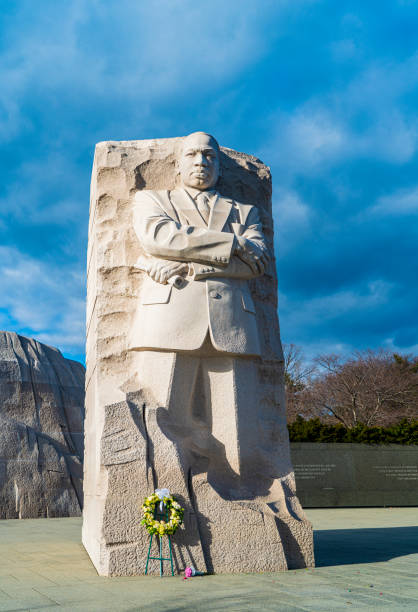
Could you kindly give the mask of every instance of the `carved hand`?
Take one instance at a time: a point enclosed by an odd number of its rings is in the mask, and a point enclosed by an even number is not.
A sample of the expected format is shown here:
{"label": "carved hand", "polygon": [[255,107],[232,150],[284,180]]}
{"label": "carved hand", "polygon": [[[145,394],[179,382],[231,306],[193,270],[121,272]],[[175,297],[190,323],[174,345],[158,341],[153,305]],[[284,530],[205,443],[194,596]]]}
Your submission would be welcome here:
{"label": "carved hand", "polygon": [[189,264],[182,262],[168,261],[166,260],[152,259],[147,269],[148,275],[155,281],[162,284],[166,284],[171,277],[178,275],[186,275],[189,271]]}
{"label": "carved hand", "polygon": [[267,250],[261,247],[256,243],[249,240],[242,236],[236,236],[236,245],[235,252],[238,257],[247,264],[248,264],[255,274],[264,274],[269,262],[270,257]]}

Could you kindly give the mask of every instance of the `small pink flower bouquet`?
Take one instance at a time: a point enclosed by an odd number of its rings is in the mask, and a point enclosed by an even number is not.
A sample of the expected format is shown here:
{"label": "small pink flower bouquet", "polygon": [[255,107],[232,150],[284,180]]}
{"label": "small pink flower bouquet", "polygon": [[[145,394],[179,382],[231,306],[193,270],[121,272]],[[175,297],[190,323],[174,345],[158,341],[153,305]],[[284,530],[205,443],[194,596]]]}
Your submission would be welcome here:
{"label": "small pink flower bouquet", "polygon": [[204,574],[204,572],[200,572],[196,570],[193,566],[189,567],[186,567],[185,572],[184,580],[186,580],[188,578],[196,576],[203,576]]}

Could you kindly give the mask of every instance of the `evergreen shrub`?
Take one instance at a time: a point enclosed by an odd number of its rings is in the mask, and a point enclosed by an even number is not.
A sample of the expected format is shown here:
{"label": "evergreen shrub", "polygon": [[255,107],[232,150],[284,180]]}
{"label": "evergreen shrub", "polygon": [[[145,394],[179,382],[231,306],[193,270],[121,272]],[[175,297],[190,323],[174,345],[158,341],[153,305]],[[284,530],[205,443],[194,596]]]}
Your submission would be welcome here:
{"label": "evergreen shrub", "polygon": [[418,420],[409,421],[405,419],[394,425],[386,427],[369,427],[361,423],[352,428],[347,428],[342,424],[338,424],[332,425],[323,423],[317,418],[306,420],[298,416],[294,422],[288,424],[289,436],[291,442],[311,442],[334,443],[389,444],[418,445]]}

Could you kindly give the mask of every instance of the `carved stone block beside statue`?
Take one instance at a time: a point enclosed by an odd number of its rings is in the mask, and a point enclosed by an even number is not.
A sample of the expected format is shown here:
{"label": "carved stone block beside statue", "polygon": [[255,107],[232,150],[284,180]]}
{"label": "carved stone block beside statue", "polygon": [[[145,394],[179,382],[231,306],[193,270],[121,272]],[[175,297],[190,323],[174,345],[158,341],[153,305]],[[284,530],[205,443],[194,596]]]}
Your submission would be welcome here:
{"label": "carved stone block beside statue", "polygon": [[284,570],[314,565],[312,530],[296,497],[286,424],[282,356],[277,311],[277,284],[273,252],[273,232],[271,210],[271,177],[269,169],[255,157],[220,147],[212,136],[198,132],[184,138],[98,143],[96,150],[92,177],[88,258],[86,413],[83,543],[100,575],[132,575],[144,573],[149,535],[140,524],[142,500],[158,487],[167,487],[185,509],[184,526],[173,537],[175,565],[179,573],[189,564],[204,572],[252,572]]}

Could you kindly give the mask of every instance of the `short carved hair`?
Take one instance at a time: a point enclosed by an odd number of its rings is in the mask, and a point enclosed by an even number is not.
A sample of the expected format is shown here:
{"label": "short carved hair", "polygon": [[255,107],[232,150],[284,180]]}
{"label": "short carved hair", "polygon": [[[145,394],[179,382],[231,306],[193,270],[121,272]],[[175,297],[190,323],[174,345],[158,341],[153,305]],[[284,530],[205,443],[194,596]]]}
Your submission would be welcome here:
{"label": "short carved hair", "polygon": [[206,135],[214,147],[220,153],[220,149],[219,144],[215,137],[208,133],[203,131],[197,131],[187,135],[184,139],[184,141],[185,141],[191,137],[197,135]]}

